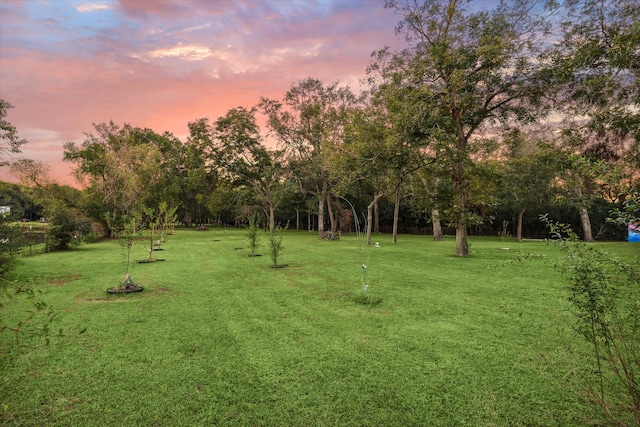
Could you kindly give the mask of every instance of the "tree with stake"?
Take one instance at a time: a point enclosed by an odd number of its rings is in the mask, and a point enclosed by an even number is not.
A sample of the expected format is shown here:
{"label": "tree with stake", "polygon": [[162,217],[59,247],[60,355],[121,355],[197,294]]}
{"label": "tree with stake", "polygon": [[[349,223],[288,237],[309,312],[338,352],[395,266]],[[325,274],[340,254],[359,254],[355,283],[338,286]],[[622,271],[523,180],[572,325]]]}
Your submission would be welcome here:
{"label": "tree with stake", "polygon": [[269,231],[269,242],[270,254],[272,262],[272,268],[281,268],[287,266],[278,264],[278,261],[280,253],[283,248],[282,243],[281,227],[277,226],[273,226]]}
{"label": "tree with stake", "polygon": [[247,236],[251,252],[249,256],[261,256],[255,253],[260,244],[260,238],[259,234],[260,228],[260,215],[257,213],[255,213],[249,217],[249,224],[247,230]]}
{"label": "tree with stake", "polygon": [[169,203],[162,201],[159,206],[159,221],[160,237],[158,240],[158,246],[162,247],[162,244],[165,240],[165,233],[169,230],[168,234],[172,234],[174,225],[176,218],[176,213],[179,206],[169,207]]}
{"label": "tree with stake", "polygon": [[154,246],[154,237],[160,226],[161,220],[161,216],[158,210],[153,208],[145,208],[144,211],[150,231],[150,242],[148,251],[149,255],[147,259],[137,261],[140,263],[149,263],[159,261],[165,261],[161,258],[153,258],[152,254],[154,250],[158,250]]}
{"label": "tree with stake", "polygon": [[119,285],[108,289],[106,293],[113,294],[123,294],[143,291],[143,287],[137,285],[131,277],[131,250],[134,245],[135,238],[138,234],[139,228],[137,224],[137,219],[135,216],[131,216],[125,219],[123,228],[119,232],[119,239],[123,254],[123,261],[125,265],[125,278]]}

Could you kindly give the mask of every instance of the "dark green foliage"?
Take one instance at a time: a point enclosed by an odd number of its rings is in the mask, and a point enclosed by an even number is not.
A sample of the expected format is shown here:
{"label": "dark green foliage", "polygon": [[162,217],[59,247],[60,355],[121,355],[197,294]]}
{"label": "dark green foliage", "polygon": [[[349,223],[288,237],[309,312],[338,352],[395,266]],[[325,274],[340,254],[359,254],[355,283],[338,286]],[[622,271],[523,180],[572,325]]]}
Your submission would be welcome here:
{"label": "dark green foliage", "polygon": [[626,228],[628,224],[640,224],[640,192],[633,192],[627,195],[622,205],[622,209],[615,208],[610,211],[611,217],[609,219],[610,222]]}
{"label": "dark green foliage", "polygon": [[66,209],[57,213],[50,219],[49,236],[49,249],[56,250],[66,250],[81,243],[85,235],[90,235],[92,221],[78,211]]}
{"label": "dark green foliage", "polygon": [[0,214],[0,277],[2,277],[5,272],[8,271],[13,261],[13,257],[20,252],[22,234],[18,227],[7,223]]}
{"label": "dark green foliage", "polygon": [[4,182],[0,182],[0,205],[5,206],[9,206],[11,209],[11,216],[4,219],[11,219],[16,221],[24,219],[32,221],[39,220],[42,216],[42,207],[35,201],[27,188],[16,184],[12,184]]}
{"label": "dark green foliage", "polygon": [[397,28],[407,39],[409,47],[391,57],[383,53],[397,79],[402,79],[401,87],[411,88],[412,94],[403,120],[415,134],[421,134],[428,151],[436,151],[438,160],[449,170],[453,190],[447,214],[455,221],[457,241],[456,256],[468,256],[467,228],[479,222],[473,210],[474,182],[480,175],[476,169],[479,156],[490,151],[490,142],[481,133],[482,128],[500,123],[510,126],[517,122],[532,122],[545,112],[542,106],[547,84],[539,57],[546,49],[545,35],[550,31],[551,25],[545,8],[538,9],[523,1],[505,2],[490,10],[472,11],[467,2],[437,0],[411,1],[387,0],[384,5],[394,11],[402,18]]}

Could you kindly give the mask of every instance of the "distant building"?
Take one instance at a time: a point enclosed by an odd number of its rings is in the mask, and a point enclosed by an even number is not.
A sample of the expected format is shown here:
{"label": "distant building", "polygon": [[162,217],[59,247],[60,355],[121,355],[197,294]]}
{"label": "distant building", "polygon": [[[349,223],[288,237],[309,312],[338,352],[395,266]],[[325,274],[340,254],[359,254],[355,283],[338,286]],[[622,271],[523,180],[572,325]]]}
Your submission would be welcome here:
{"label": "distant building", "polygon": [[11,208],[8,206],[0,206],[0,215],[4,217],[10,215],[11,211]]}

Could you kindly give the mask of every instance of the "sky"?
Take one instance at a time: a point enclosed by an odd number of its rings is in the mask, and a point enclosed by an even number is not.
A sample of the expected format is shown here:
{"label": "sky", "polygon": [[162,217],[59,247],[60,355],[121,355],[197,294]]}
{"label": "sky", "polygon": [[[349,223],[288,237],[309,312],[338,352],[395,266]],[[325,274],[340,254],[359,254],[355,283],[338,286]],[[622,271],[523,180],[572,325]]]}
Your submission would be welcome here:
{"label": "sky", "polygon": [[[27,141],[20,156],[49,164],[51,178],[62,184],[77,185],[71,175],[71,164],[62,161],[64,143],[72,141],[81,144],[86,134],[94,131],[93,124],[108,122],[152,129],[158,133],[169,131],[184,142],[188,135],[188,123],[206,117],[212,122],[234,107],[256,105],[262,96],[280,100],[292,85],[307,77],[319,78],[325,84],[340,82],[357,91],[373,52],[387,46],[400,49],[404,42],[393,31],[400,18],[384,6],[383,0],[48,0],[0,0],[0,97],[13,105],[6,118]],[[0,168],[0,180],[14,181],[5,168]]]}

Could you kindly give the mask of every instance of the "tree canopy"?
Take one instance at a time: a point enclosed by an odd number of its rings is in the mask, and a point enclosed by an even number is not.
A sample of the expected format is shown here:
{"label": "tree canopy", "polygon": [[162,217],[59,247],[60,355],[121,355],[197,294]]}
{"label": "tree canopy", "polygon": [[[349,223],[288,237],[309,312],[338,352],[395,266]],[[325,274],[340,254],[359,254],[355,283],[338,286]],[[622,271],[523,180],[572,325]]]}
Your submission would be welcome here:
{"label": "tree canopy", "polygon": [[[623,209],[622,204],[639,191],[640,149],[639,119],[640,7],[631,0],[501,1],[492,7],[465,0],[387,0],[384,6],[398,15],[397,32],[407,43],[396,52],[384,47],[373,53],[360,89],[355,90],[339,82],[326,83],[310,76],[297,81],[278,99],[261,97],[254,106],[237,106],[218,118],[197,118],[188,124],[189,134],[184,142],[170,134],[126,124],[99,123],[81,141],[65,143],[64,154],[84,188],[76,207],[102,226],[106,235],[113,235],[134,217],[143,219],[144,213],[167,205],[185,225],[211,223],[240,225],[260,211],[268,228],[293,220],[300,226],[300,212],[306,212],[309,226],[325,238],[336,238],[351,227],[354,213],[365,220],[368,244],[381,223],[396,243],[398,230],[432,230],[436,240],[455,232],[457,256],[469,255],[468,233],[502,233],[509,223],[519,239],[542,228],[534,224],[537,214],[553,211],[571,221],[581,222],[584,239],[591,239],[594,224],[600,226],[596,238],[614,225],[605,221],[608,210]],[[11,105],[2,99],[0,114],[2,163],[25,142],[5,118]],[[21,161],[13,167],[33,187],[46,187],[43,165]],[[608,235],[621,237],[619,228]]]}

